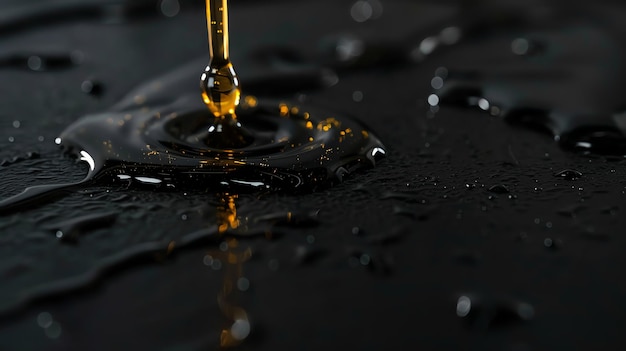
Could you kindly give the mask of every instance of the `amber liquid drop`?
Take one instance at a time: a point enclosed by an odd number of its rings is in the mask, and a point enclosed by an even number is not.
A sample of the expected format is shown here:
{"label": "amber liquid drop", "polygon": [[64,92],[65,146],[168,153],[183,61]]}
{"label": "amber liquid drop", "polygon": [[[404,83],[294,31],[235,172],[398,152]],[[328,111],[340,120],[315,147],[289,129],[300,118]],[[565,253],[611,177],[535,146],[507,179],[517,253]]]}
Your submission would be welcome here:
{"label": "amber liquid drop", "polygon": [[237,120],[236,109],[239,104],[241,93],[239,81],[229,56],[228,8],[227,0],[206,0],[206,15],[208,35],[208,43],[210,59],[209,63],[201,76],[201,87],[203,100],[209,110],[214,117],[214,121],[208,128],[209,133],[206,141],[209,146],[227,148],[240,148],[250,144],[252,140],[251,134],[245,131]]}

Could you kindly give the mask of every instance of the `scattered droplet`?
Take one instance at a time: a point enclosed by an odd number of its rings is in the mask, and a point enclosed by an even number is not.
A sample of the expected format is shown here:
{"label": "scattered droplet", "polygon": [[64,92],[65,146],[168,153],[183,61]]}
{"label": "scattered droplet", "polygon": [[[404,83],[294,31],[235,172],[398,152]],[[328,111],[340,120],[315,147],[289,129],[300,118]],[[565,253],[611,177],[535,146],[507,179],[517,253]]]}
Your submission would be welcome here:
{"label": "scattered droplet", "polygon": [[251,326],[248,320],[241,319],[237,319],[233,324],[230,329],[232,337],[238,341],[242,341],[248,337],[251,331]]}
{"label": "scattered droplet", "polygon": [[179,0],[160,0],[159,4],[159,8],[162,14],[167,17],[175,17],[180,11],[180,5]]}
{"label": "scattered droplet", "polygon": [[457,316],[463,318],[468,316],[471,311],[472,307],[472,302],[470,298],[466,296],[462,296],[457,300],[457,304],[456,309]]}
{"label": "scattered droplet", "polygon": [[112,212],[100,213],[82,216],[65,221],[47,225],[46,228],[54,232],[56,237],[63,242],[70,243],[75,243],[79,240],[80,236],[86,233],[86,232],[108,227],[114,224],[119,214]]}
{"label": "scattered droplet", "polygon": [[295,251],[295,256],[294,258],[295,262],[301,265],[311,264],[326,256],[327,254],[327,250],[321,248],[309,246],[297,246]]}
{"label": "scattered droplet", "polygon": [[237,286],[240,291],[244,292],[249,290],[250,286],[250,282],[247,278],[243,277],[242,277],[237,280]]}
{"label": "scattered droplet", "polygon": [[531,321],[535,315],[535,309],[531,304],[521,301],[513,299],[492,298],[480,297],[467,294],[459,297],[456,302],[456,315],[466,321],[467,325],[475,329],[485,329],[500,327],[509,327],[517,324]]}
{"label": "scattered droplet", "polygon": [[557,250],[561,248],[562,246],[562,241],[557,239],[553,239],[553,238],[548,237],[546,238],[545,238],[543,243],[546,248],[552,250]]}
{"label": "scattered droplet", "polygon": [[102,83],[96,80],[92,79],[87,79],[89,80],[84,80],[81,84],[81,90],[85,93],[97,97],[102,95],[104,90],[103,85]]}
{"label": "scattered droplet", "polygon": [[492,186],[488,189],[488,191],[497,194],[506,194],[510,193],[510,191],[507,186],[500,184]]}
{"label": "scattered droplet", "polygon": [[583,173],[579,171],[571,169],[565,169],[554,174],[554,176],[562,179],[569,180],[575,180],[581,178],[583,175]]}
{"label": "scattered droplet", "polygon": [[38,315],[37,320],[38,325],[42,328],[47,328],[51,326],[54,321],[51,314],[47,312],[43,312]]}

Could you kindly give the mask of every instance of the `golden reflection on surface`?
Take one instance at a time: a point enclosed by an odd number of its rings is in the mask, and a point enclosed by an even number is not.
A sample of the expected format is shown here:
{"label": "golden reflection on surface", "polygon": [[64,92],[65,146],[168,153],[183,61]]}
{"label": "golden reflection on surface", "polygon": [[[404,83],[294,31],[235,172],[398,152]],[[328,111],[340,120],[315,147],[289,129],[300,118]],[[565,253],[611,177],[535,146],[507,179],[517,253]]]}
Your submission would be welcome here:
{"label": "golden reflection on surface", "polygon": [[319,122],[317,126],[317,130],[327,132],[332,128],[334,127],[338,128],[341,126],[341,122],[336,119],[332,117],[329,117],[324,120]]}
{"label": "golden reflection on surface", "polygon": [[245,104],[249,107],[256,107],[258,103],[258,100],[253,96],[249,95],[245,97]]}
{"label": "golden reflection on surface", "polygon": [[236,229],[240,226],[240,222],[237,216],[237,211],[235,203],[235,199],[237,199],[238,195],[230,195],[226,194],[226,196],[221,198],[221,203],[218,207],[217,218],[218,222],[218,232],[222,234],[229,230]]}
{"label": "golden reflection on surface", "polygon": [[[243,264],[251,258],[252,252],[250,247],[243,248],[236,238],[224,237],[224,241],[220,245],[219,250],[212,250],[207,254],[213,259],[218,259],[224,263],[223,270],[223,279],[222,286],[217,296],[218,306],[229,322],[229,326],[222,329],[220,336],[220,347],[233,347],[242,343],[248,336],[251,328],[247,313],[237,302],[237,298],[239,291],[247,290],[247,286],[241,286],[241,281],[245,278],[245,283],[250,284],[243,275]],[[237,214],[236,201],[239,195],[224,194],[220,199],[220,203],[217,208],[217,220],[218,232],[222,235],[241,226],[241,221]]]}
{"label": "golden reflection on surface", "polygon": [[279,105],[279,110],[280,116],[284,117],[288,116],[289,112],[289,108],[286,104],[282,103],[280,104]]}
{"label": "golden reflection on surface", "polygon": [[250,332],[250,322],[246,311],[241,307],[237,301],[238,282],[243,278],[243,264],[250,259],[252,252],[249,247],[245,249],[240,248],[236,239],[230,239],[228,242],[228,249],[225,253],[226,259],[222,289],[218,296],[218,304],[223,314],[232,324],[228,327],[222,329],[220,336],[220,346],[225,347],[237,346],[246,339]]}

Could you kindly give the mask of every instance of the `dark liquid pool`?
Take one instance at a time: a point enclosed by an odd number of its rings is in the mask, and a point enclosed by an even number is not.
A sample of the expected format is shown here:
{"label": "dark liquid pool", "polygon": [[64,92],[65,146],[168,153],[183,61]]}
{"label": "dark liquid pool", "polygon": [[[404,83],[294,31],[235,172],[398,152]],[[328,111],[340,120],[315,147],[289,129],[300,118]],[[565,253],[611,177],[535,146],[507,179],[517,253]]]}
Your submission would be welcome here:
{"label": "dark liquid pool", "polygon": [[314,190],[340,180],[360,168],[370,167],[385,157],[386,152],[383,145],[373,133],[354,119],[341,114],[314,107],[246,96],[238,112],[240,122],[252,141],[244,147],[229,149],[212,146],[208,129],[211,116],[201,100],[196,85],[197,65],[189,64],[181,69],[139,87],[107,112],[83,117],[66,129],[55,142],[89,165],[89,173],[82,182],[73,184],[44,185],[28,189],[23,193],[0,203],[0,212],[9,212],[60,192],[79,188],[93,182],[152,185],[154,189],[175,190],[195,189],[212,193],[221,192],[279,191],[298,192]]}

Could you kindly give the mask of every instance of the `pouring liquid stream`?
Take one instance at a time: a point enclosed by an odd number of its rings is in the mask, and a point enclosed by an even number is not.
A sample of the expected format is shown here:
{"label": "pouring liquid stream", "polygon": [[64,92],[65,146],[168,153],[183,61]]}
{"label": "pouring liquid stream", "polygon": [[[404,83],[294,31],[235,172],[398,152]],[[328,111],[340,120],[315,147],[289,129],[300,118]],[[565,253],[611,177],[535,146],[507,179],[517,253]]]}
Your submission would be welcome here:
{"label": "pouring liquid stream", "polygon": [[208,129],[209,135],[207,141],[209,145],[220,147],[243,147],[251,142],[251,135],[247,134],[238,121],[236,115],[236,109],[239,105],[241,94],[240,84],[229,55],[228,7],[226,0],[206,0],[206,12],[210,61],[201,77],[202,99],[213,116],[214,120]]}

